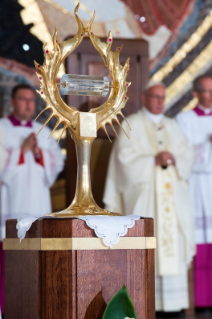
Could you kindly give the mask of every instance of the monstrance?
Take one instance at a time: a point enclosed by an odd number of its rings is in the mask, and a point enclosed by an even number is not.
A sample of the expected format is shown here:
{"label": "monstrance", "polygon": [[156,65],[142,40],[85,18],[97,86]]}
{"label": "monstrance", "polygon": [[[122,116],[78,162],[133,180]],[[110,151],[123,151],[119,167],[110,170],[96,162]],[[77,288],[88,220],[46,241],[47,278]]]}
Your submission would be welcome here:
{"label": "monstrance", "polygon": [[[106,124],[110,124],[118,139],[118,135],[112,123],[113,119],[127,135],[117,117],[119,114],[127,122],[122,112],[128,99],[127,94],[127,90],[131,83],[126,81],[127,75],[129,71],[129,58],[123,67],[119,62],[119,58],[120,52],[123,46],[117,47],[115,51],[111,51],[112,41],[112,35],[110,31],[106,43],[102,42],[99,38],[95,36],[91,30],[91,26],[95,16],[95,11],[86,29],[78,16],[79,3],[75,9],[75,16],[78,26],[78,31],[76,35],[69,40],[60,43],[56,40],[57,30],[53,36],[53,50],[48,49],[47,44],[44,45],[44,62],[42,66],[35,61],[35,66],[39,73],[36,73],[40,82],[40,90],[36,90],[47,105],[39,114],[36,120],[44,110],[50,110],[51,114],[38,133],[39,134],[43,127],[48,123],[51,118],[55,117],[57,120],[56,124],[49,137],[62,122],[64,125],[61,136],[66,129],[70,130],[71,136],[75,143],[76,148],[78,168],[77,169],[77,182],[75,196],[70,206],[61,212],[46,214],[55,217],[70,217],[88,215],[117,215],[99,207],[96,203],[92,195],[90,174],[90,156],[92,143],[97,135],[97,131],[101,128],[104,130],[110,141],[111,141],[106,128]],[[60,82],[61,91],[65,94],[87,95],[106,95],[110,87],[111,90],[107,101],[102,105],[87,112],[80,112],[74,107],[67,105],[61,97],[57,87],[56,78],[60,65],[68,55],[76,49],[83,39],[86,33],[87,33],[93,45],[101,56],[105,65],[108,69],[112,81],[111,86],[106,78],[78,75],[63,75]]]}

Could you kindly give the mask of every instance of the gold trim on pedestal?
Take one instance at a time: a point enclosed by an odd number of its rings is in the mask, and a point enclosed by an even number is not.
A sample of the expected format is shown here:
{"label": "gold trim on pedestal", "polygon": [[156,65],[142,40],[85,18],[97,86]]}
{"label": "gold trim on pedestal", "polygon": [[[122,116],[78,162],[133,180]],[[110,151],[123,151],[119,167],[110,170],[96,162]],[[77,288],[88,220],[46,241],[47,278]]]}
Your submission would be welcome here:
{"label": "gold trim on pedestal", "polygon": [[[3,250],[34,250],[38,251],[65,250],[107,250],[111,248],[104,245],[102,239],[98,238],[26,238],[21,241],[17,238],[4,238],[3,241]],[[113,245],[113,250],[128,249],[156,249],[156,237],[122,237],[117,244]]]}

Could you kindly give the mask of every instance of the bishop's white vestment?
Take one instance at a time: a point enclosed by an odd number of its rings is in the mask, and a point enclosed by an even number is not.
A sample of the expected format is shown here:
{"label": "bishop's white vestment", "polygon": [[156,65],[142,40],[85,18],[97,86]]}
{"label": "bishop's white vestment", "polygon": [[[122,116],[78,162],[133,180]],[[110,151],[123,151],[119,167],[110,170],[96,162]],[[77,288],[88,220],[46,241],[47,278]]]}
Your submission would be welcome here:
{"label": "bishop's white vestment", "polygon": [[1,232],[2,230],[1,236],[5,238],[5,222],[7,219],[20,217],[25,214],[29,214],[33,216],[41,216],[52,211],[51,206],[50,191],[49,189],[56,179],[59,172],[63,169],[64,163],[64,159],[60,148],[57,143],[52,137],[48,139],[51,131],[45,126],[37,138],[40,151],[40,157],[38,161],[30,150],[24,154],[22,153],[21,146],[24,141],[33,131],[36,135],[42,126],[40,123],[30,121],[26,123],[25,121],[20,122],[15,117],[11,116],[10,117],[0,119],[0,124],[3,130],[6,139],[5,143],[8,155],[6,166],[1,173],[1,180],[2,184],[1,189]]}
{"label": "bishop's white vestment", "polygon": [[181,112],[177,117],[177,121],[183,131],[194,147],[195,153],[195,161],[189,183],[192,206],[192,212],[194,217],[195,227],[195,241],[197,245],[197,254],[194,261],[195,289],[195,303],[196,307],[212,307],[212,286],[210,282],[212,278],[212,192],[212,143],[210,139],[212,136],[212,109],[207,109],[199,105],[192,110],[185,112]]}
{"label": "bishop's white vestment", "polygon": [[[127,118],[132,130],[129,132],[127,125],[123,122],[123,127],[130,136],[130,141],[121,130],[120,135],[120,141],[116,140],[111,155],[103,200],[108,210],[125,214],[134,214],[154,218],[155,224],[155,232],[157,239],[156,262],[156,311],[177,311],[188,308],[187,269],[191,261],[195,251],[193,233],[193,222],[191,214],[188,187],[187,182],[191,172],[193,161],[193,149],[174,120],[168,118],[162,115],[154,115],[145,109]],[[173,154],[176,164],[175,166],[169,166],[165,169],[155,166],[154,158],[156,154],[165,150]]]}

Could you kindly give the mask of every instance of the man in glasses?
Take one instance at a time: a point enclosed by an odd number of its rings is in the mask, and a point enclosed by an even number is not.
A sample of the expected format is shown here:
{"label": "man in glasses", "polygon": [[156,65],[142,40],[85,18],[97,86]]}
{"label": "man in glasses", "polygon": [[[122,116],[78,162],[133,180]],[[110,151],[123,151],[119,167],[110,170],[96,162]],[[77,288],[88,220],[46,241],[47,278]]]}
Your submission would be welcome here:
{"label": "man in glasses", "polygon": [[195,225],[195,240],[197,247],[197,253],[194,260],[195,284],[195,307],[212,307],[212,286],[210,283],[212,279],[212,75],[207,74],[197,77],[193,83],[193,94],[198,100],[198,104],[194,109],[187,112],[182,112],[177,116],[177,120],[182,129],[187,137],[194,146],[195,154],[195,162],[189,183],[192,203],[192,209]]}
{"label": "man in glasses", "polygon": [[163,83],[149,82],[142,95],[143,109],[127,118],[132,131],[129,130],[126,124],[122,123],[123,127],[129,135],[129,139],[120,131],[120,141],[115,141],[110,160],[104,196],[104,201],[108,210],[126,215],[132,214],[154,218],[155,224],[155,234],[157,238],[156,263],[156,311],[178,312],[189,307],[188,298],[187,270],[195,252],[193,233],[193,221],[190,207],[188,186],[187,182],[192,169],[193,159],[193,149],[174,120],[168,118],[163,115],[165,95],[165,88]]}
{"label": "man in glasses", "polygon": [[[5,237],[5,221],[9,218],[18,218],[25,214],[36,216],[40,216],[45,214],[51,212],[50,186],[54,183],[59,172],[63,169],[64,161],[60,148],[53,138],[47,139],[51,132],[46,126],[37,137],[36,135],[42,126],[40,123],[32,121],[36,106],[36,100],[35,91],[29,85],[21,84],[13,88],[11,100],[12,112],[8,117],[0,120],[0,125],[6,138],[6,147],[8,155],[7,162],[1,174],[1,237]],[[2,313],[4,313],[3,296],[4,279],[1,275],[1,307]],[[4,264],[1,265],[1,270],[4,276]],[[0,261],[4,263],[4,259]]]}

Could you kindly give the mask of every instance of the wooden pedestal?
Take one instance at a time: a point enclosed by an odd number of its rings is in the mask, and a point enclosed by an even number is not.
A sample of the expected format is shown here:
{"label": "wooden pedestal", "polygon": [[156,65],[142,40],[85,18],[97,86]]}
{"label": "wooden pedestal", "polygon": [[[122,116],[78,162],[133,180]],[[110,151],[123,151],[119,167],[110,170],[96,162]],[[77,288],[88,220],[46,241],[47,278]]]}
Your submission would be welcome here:
{"label": "wooden pedestal", "polygon": [[[153,237],[153,219],[141,219],[136,222],[134,227],[128,230],[127,235],[123,239],[130,249],[126,249],[121,241],[112,249],[107,249],[95,235],[93,230],[87,227],[84,221],[77,219],[41,219],[35,222],[20,245],[17,239],[16,220],[7,220],[6,231],[6,238],[3,245],[6,251],[5,280],[5,319],[101,319],[107,304],[113,296],[125,284],[135,307],[138,319],[155,319],[155,285],[154,262],[154,249],[148,249],[151,245],[151,239],[135,238],[131,237]],[[146,245],[144,249],[134,249],[141,244]],[[94,248],[89,250],[89,244]]]}

